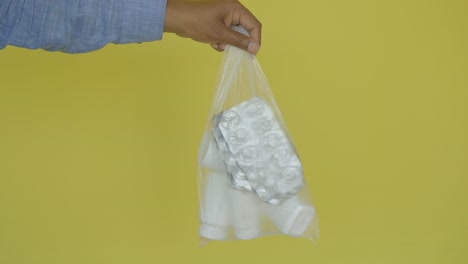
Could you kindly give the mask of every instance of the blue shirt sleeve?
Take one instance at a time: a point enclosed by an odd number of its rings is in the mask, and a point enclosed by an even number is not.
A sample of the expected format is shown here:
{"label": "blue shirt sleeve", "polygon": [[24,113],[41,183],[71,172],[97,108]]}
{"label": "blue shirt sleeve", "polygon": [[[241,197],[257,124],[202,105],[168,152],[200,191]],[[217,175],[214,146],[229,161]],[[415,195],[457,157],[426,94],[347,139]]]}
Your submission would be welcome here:
{"label": "blue shirt sleeve", "polygon": [[126,43],[137,43],[158,40],[162,39],[166,8],[166,0],[0,0],[0,49],[3,49],[6,45],[10,45],[32,49],[42,49],[50,51],[60,51],[68,53],[78,53],[87,52],[99,49],[109,43],[121,44]]}

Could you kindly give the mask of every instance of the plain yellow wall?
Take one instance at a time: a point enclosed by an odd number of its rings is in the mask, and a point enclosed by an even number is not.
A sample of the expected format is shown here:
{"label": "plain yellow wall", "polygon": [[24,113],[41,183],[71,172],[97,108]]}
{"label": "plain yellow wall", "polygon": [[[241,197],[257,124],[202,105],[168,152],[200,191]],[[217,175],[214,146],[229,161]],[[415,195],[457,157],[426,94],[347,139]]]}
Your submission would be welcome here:
{"label": "plain yellow wall", "polygon": [[317,246],[306,240],[278,236],[255,240],[208,244],[205,248],[198,248],[198,207],[196,155],[210,106],[221,55],[205,45],[167,34],[161,42],[118,46],[110,45],[97,52],[75,55],[10,48],[0,51],[0,264],[205,263],[468,263],[468,4],[467,0],[319,1],[287,1],[247,0],[243,3],[250,8],[264,24],[263,45],[259,58],[304,164],[306,175],[320,218],[321,238]]}

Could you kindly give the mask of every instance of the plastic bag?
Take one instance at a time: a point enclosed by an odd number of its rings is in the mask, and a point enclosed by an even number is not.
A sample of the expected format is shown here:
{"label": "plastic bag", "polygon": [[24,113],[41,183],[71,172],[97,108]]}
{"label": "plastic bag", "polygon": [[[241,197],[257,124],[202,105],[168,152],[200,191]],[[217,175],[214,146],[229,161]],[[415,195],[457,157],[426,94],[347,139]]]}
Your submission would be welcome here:
{"label": "plastic bag", "polygon": [[[200,241],[213,240],[251,239],[266,235],[281,234],[297,237],[306,237],[312,240],[318,237],[318,223],[315,210],[311,202],[311,198],[303,176],[303,170],[301,162],[290,138],[265,76],[255,56],[235,47],[228,46],[224,52],[222,64],[218,76],[217,89],[198,155],[200,206]],[[244,29],[237,26],[236,30],[246,34]]]}

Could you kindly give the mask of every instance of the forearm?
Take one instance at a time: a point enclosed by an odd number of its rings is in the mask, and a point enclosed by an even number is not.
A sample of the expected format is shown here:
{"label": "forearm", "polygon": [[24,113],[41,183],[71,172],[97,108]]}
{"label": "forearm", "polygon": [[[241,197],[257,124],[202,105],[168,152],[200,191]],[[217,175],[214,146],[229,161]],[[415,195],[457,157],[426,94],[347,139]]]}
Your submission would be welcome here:
{"label": "forearm", "polygon": [[109,43],[115,44],[145,42],[161,39],[164,26],[166,0],[83,0],[79,1],[69,0],[0,0],[0,49],[10,45],[33,49],[39,48],[51,51],[61,51],[69,53],[75,53],[86,52],[98,49]]}

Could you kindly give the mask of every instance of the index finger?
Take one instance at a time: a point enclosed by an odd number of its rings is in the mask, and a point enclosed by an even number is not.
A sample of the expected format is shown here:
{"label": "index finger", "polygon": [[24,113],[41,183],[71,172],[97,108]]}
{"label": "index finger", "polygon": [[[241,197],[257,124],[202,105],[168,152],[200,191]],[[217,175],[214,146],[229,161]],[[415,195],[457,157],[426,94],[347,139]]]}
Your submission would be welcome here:
{"label": "index finger", "polygon": [[251,38],[255,40],[259,43],[260,46],[261,42],[261,33],[262,25],[258,19],[246,8],[242,5],[241,7],[237,13],[238,14],[234,14],[232,23],[240,25],[244,28],[249,32]]}

